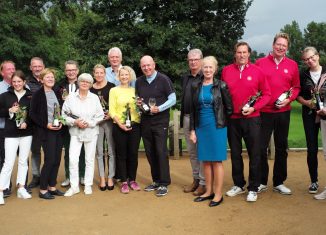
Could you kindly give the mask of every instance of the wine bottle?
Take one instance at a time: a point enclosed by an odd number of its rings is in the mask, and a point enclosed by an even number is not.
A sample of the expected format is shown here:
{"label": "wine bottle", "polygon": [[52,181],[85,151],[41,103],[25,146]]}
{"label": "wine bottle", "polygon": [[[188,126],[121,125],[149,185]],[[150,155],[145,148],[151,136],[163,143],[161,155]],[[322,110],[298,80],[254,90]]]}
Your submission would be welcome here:
{"label": "wine bottle", "polygon": [[317,110],[320,110],[324,108],[324,104],[323,101],[321,101],[320,93],[318,92],[315,93],[316,101],[316,106]]}
{"label": "wine bottle", "polygon": [[251,107],[253,107],[254,103],[255,104],[259,97],[261,97],[261,91],[260,91],[255,94],[257,95],[251,96],[250,96],[246,104],[243,106],[242,111]]}
{"label": "wine bottle", "polygon": [[59,119],[58,108],[57,103],[54,103],[53,119],[52,126],[55,127],[59,127]]}
{"label": "wine bottle", "polygon": [[292,90],[292,88],[289,89],[289,90],[282,93],[275,102],[275,104],[276,106],[280,105],[281,101],[282,102],[286,99],[290,97]]}
{"label": "wine bottle", "polygon": [[65,114],[70,117],[74,119],[78,119],[79,117],[78,116],[66,111],[64,111]]}
{"label": "wine bottle", "polygon": [[143,99],[139,97],[134,97],[135,100],[136,98],[136,102],[139,100],[141,100],[141,105],[139,106],[139,110],[140,109],[142,113],[149,113],[150,111],[150,109],[148,105],[144,102],[143,103]]}
{"label": "wine bottle", "polygon": [[131,115],[129,103],[127,103],[126,108],[126,116],[125,125],[127,128],[131,128]]}

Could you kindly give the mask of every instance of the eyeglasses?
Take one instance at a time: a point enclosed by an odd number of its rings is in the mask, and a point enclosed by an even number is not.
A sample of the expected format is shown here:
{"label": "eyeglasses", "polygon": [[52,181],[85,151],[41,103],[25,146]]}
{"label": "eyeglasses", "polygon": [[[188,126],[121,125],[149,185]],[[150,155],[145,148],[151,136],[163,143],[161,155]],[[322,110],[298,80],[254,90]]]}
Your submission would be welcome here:
{"label": "eyeglasses", "polygon": [[71,69],[69,70],[65,70],[65,72],[68,72],[66,73],[71,72],[76,72],[78,70],[76,69]]}
{"label": "eyeglasses", "polygon": [[310,60],[314,59],[314,58],[316,54],[313,55],[307,58],[303,59],[304,62],[308,62]]}
{"label": "eyeglasses", "polygon": [[202,59],[197,58],[195,59],[188,59],[188,62],[197,62],[201,60]]}

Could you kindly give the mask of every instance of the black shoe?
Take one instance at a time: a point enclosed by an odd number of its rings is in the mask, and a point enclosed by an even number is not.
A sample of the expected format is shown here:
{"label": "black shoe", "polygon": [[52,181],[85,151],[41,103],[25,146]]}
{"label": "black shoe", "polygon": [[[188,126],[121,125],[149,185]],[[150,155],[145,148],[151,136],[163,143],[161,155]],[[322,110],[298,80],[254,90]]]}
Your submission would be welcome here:
{"label": "black shoe", "polygon": [[53,191],[52,190],[48,190],[49,193],[54,196],[64,196],[64,192],[61,191],[57,189]]}
{"label": "black shoe", "polygon": [[105,186],[99,186],[99,188],[101,191],[105,191],[107,188],[106,184]]}
{"label": "black shoe", "polygon": [[25,185],[24,187],[29,194],[32,194],[32,189],[28,187]]}
{"label": "black shoe", "polygon": [[38,176],[33,175],[33,176],[32,180],[28,186],[29,189],[30,187],[30,189],[38,187],[40,184],[40,177]]}
{"label": "black shoe", "polygon": [[114,189],[114,185],[110,186],[107,184],[106,187],[106,189],[110,191]]}
{"label": "black shoe", "polygon": [[48,200],[51,199],[55,199],[55,197],[49,192],[47,192],[43,194],[40,192],[39,195],[40,198]]}
{"label": "black shoe", "polygon": [[206,197],[204,197],[200,196],[195,198],[194,201],[195,202],[201,202],[207,200],[213,199],[215,195],[213,194],[210,195]]}
{"label": "black shoe", "polygon": [[6,198],[10,196],[11,194],[11,190],[10,189],[7,189],[3,190],[3,198]]}
{"label": "black shoe", "polygon": [[209,207],[214,207],[220,205],[223,201],[223,195],[219,201],[217,201],[217,202],[212,200],[211,202],[210,200]]}
{"label": "black shoe", "polygon": [[156,192],[156,196],[160,197],[163,196],[167,195],[168,191],[168,190],[167,186],[159,186]]}
{"label": "black shoe", "polygon": [[148,192],[157,190],[159,187],[159,185],[157,183],[153,182],[153,183],[144,188],[144,191]]}

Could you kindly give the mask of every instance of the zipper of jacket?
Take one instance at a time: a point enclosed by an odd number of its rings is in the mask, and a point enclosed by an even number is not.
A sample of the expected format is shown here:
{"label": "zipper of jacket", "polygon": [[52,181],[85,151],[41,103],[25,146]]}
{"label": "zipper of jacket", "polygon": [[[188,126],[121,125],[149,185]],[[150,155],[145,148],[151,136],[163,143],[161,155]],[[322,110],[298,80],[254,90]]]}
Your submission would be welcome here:
{"label": "zipper of jacket", "polygon": [[242,79],[242,73],[244,69],[245,65],[240,65],[238,66],[240,73],[240,79]]}

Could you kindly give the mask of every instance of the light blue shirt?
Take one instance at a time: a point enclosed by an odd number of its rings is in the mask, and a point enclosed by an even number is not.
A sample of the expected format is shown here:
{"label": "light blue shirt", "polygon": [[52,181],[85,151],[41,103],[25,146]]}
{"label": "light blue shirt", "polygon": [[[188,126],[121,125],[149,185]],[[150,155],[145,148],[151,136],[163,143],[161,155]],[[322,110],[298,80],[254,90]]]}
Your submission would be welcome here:
{"label": "light blue shirt", "polygon": [[[7,82],[3,81],[1,81],[0,84],[0,94],[7,92],[7,91],[10,86]],[[0,129],[3,129],[5,126],[5,118],[0,118]]]}
{"label": "light blue shirt", "polygon": [[[176,95],[173,91],[173,93],[171,93],[168,97],[167,101],[162,104],[159,107],[158,105],[159,112],[161,112],[171,107],[176,104]],[[146,81],[150,84],[155,79],[157,75],[157,71],[155,71],[151,76],[147,77],[146,76]]]}
{"label": "light blue shirt", "polygon": [[[113,67],[110,67],[106,68],[106,80],[111,83],[115,84],[115,86],[116,86],[120,85],[120,81],[116,78],[117,75],[116,74],[112,68]],[[135,87],[135,81],[131,81],[130,84],[130,86]],[[122,67],[121,65],[120,67]]]}

